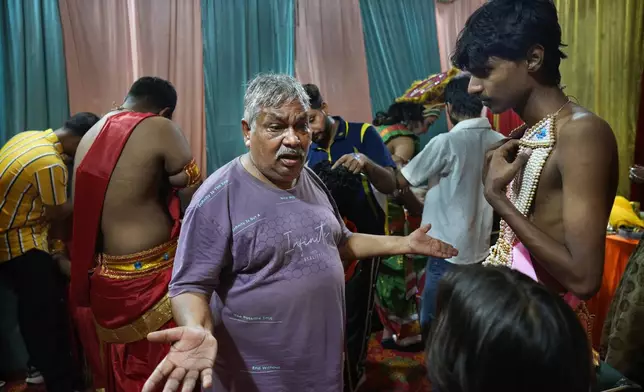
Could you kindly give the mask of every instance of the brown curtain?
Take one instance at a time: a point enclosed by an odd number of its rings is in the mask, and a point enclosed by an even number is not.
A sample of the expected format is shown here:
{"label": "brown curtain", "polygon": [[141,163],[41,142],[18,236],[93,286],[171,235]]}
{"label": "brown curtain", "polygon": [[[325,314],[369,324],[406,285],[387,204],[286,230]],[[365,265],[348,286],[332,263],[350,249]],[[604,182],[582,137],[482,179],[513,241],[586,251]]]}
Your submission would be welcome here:
{"label": "brown curtain", "polygon": [[328,104],[331,114],[343,116],[346,120],[370,122],[372,118],[367,68],[359,0],[297,0],[295,41],[296,39],[295,67],[296,77],[303,83],[313,83],[318,85],[325,100]]}
{"label": "brown curtain", "polygon": [[70,112],[89,111],[99,114],[105,113],[122,102],[131,84],[140,76],[158,76],[169,80],[175,85],[179,99],[173,120],[180,126],[190,144],[195,159],[204,171],[206,167],[203,72],[200,0],[59,0],[61,19],[63,29],[68,81]]}

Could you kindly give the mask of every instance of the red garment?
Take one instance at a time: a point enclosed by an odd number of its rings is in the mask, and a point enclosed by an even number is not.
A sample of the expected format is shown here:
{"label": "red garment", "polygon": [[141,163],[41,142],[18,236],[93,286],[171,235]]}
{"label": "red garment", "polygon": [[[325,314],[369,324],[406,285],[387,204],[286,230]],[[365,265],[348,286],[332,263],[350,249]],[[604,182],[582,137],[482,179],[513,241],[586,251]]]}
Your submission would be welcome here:
{"label": "red garment", "polygon": [[[89,307],[75,307],[68,301],[69,318],[72,328],[71,339],[74,357],[75,361],[79,364],[86,363],[89,368],[88,370],[81,366],[82,370],[91,372],[92,386],[92,390],[98,390],[106,388],[106,384],[104,368],[101,363],[100,352],[100,347],[95,327],[93,315]],[[66,249],[72,249],[71,232],[73,216],[66,219],[62,226],[66,229],[61,233],[65,236],[58,239],[64,240]]]}
{"label": "red garment", "polygon": [[486,110],[486,116],[490,122],[493,129],[505,136],[509,136],[512,131],[518,127],[524,124],[523,120],[512,110],[506,111],[500,114],[493,114],[490,110]]}
{"label": "red garment", "polygon": [[[90,278],[88,273],[95,265],[97,240],[100,228],[104,199],[112,173],[132,132],[141,121],[155,115],[135,112],[122,112],[109,118],[76,171],[75,187],[72,258],[71,299],[77,309],[90,307],[95,322],[104,328],[115,329],[132,323],[165,297],[171,274],[171,267],[154,273],[126,279],[113,279],[99,273],[99,268]],[[108,392],[121,391],[125,392],[139,391],[156,366],[165,356],[169,349],[169,345],[151,344],[145,339],[123,344],[100,342]],[[180,204],[176,193],[172,192],[168,199],[169,211],[175,222],[170,238],[177,239],[180,227]],[[81,325],[87,323],[87,314],[80,310]],[[175,326],[174,322],[170,321],[160,329]],[[94,338],[88,337],[89,343]]]}
{"label": "red garment", "polygon": [[80,345],[81,349],[90,371],[93,384],[92,386],[94,390],[98,390],[102,388],[106,388],[107,384],[105,372],[105,366],[103,366],[101,358],[101,350],[95,327],[93,314],[89,307],[71,307],[70,311],[75,333],[75,337],[80,341],[75,343]]}

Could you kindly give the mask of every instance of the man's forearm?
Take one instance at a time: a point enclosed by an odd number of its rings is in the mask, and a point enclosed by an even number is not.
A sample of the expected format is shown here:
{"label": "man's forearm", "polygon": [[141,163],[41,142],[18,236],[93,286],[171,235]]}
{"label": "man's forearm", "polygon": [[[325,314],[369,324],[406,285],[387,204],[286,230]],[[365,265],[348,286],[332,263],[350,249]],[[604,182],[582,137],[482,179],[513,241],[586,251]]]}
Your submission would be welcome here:
{"label": "man's forearm", "polygon": [[395,175],[394,171],[390,168],[385,168],[380,166],[372,161],[369,161],[365,166],[365,173],[367,177],[373,186],[379,191],[385,194],[389,194],[393,193],[396,189],[396,184]]}
{"label": "man's forearm", "polygon": [[398,189],[402,189],[407,187],[411,185],[406,178],[402,173],[402,171],[397,169],[394,174],[397,177],[395,177],[398,187]]}
{"label": "man's forearm", "polygon": [[409,212],[410,215],[415,216],[421,216],[423,212],[424,205],[414,193],[411,189],[407,188],[403,192],[400,197],[400,199]]}
{"label": "man's forearm", "polygon": [[183,217],[184,214],[191,201],[193,196],[199,188],[202,183],[200,180],[198,183],[192,186],[188,187],[178,190],[177,194],[180,200],[181,206],[181,216]]}
{"label": "man's forearm", "polygon": [[409,240],[405,237],[395,236],[381,236],[357,233],[353,233],[344,245],[339,249],[340,253],[341,259],[346,261],[367,259],[372,257],[405,254],[410,252]]}
{"label": "man's forearm", "polygon": [[183,293],[171,299],[172,310],[174,319],[179,326],[196,327],[202,327],[212,332],[213,331],[212,318],[208,300],[204,295],[195,293]]}
{"label": "man's forearm", "polygon": [[49,241],[58,240],[64,241],[68,240],[71,236],[71,228],[70,219],[71,215],[68,215],[67,219],[55,220],[51,221],[48,235],[49,237]]}
{"label": "man's forearm", "polygon": [[566,246],[557,241],[547,234],[542,231],[527,218],[518,211],[505,195],[492,195],[486,194],[487,199],[494,209],[500,216],[512,229],[518,238],[529,251],[535,260],[562,285],[567,289],[578,295],[585,296],[584,293],[577,292],[580,286],[580,281],[584,278],[575,272],[579,270]]}
{"label": "man's forearm", "polygon": [[62,221],[68,218],[72,214],[73,210],[73,203],[71,199],[68,199],[64,204],[56,206],[45,206],[45,218],[51,222],[56,221]]}

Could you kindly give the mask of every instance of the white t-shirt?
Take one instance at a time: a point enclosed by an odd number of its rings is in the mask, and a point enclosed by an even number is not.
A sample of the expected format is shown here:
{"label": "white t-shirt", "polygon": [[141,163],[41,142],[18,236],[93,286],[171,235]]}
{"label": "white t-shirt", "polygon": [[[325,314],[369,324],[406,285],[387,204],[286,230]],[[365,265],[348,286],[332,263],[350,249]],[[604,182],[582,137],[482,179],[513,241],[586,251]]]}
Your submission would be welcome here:
{"label": "white t-shirt", "polygon": [[484,197],[482,178],[482,171],[485,153],[490,146],[502,139],[502,135],[492,129],[487,118],[475,118],[460,122],[448,133],[440,134],[433,138],[417,156],[400,171],[411,185],[416,186],[428,181],[429,189],[425,197],[422,224],[433,224],[429,235],[455,246],[459,251],[459,255],[447,261],[456,264],[470,264],[483,261],[489,252],[493,215],[493,210]]}

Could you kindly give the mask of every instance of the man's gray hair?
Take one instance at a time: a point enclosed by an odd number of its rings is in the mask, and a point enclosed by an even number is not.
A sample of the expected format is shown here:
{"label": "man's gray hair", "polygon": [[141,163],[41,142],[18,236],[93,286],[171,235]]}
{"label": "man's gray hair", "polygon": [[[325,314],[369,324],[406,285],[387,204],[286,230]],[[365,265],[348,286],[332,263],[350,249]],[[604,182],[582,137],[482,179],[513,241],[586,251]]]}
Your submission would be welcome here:
{"label": "man's gray hair", "polygon": [[279,108],[286,104],[296,101],[302,104],[305,110],[309,110],[310,106],[309,102],[309,98],[300,82],[291,76],[284,74],[279,74],[267,73],[258,75],[250,81],[247,87],[244,99],[244,120],[246,120],[252,131],[255,127],[256,119],[262,109],[270,108],[275,109]]}

